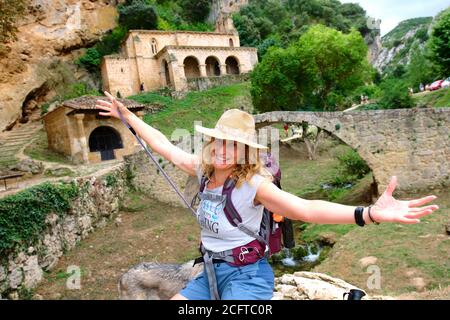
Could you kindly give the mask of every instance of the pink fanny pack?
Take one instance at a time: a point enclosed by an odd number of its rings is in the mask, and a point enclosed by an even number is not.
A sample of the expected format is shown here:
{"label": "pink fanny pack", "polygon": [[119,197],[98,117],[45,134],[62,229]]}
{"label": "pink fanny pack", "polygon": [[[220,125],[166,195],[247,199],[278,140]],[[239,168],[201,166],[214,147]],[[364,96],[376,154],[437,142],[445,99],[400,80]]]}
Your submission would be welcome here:
{"label": "pink fanny pack", "polygon": [[259,241],[255,240],[247,244],[233,249],[232,250],[232,255],[234,259],[234,263],[229,263],[230,265],[235,266],[243,266],[254,263],[258,261],[264,257],[265,248]]}

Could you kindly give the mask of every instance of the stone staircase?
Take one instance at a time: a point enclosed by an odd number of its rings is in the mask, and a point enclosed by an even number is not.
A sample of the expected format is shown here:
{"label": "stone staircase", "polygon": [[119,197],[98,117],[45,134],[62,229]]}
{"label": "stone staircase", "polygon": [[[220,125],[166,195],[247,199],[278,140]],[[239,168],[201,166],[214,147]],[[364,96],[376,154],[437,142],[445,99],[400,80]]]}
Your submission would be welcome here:
{"label": "stone staircase", "polygon": [[32,123],[23,125],[16,129],[10,131],[6,131],[0,134],[0,171],[8,169],[12,165],[16,164],[20,159],[19,157],[23,148],[30,143],[35,136],[38,131],[43,127],[42,123],[38,122],[34,122]]}

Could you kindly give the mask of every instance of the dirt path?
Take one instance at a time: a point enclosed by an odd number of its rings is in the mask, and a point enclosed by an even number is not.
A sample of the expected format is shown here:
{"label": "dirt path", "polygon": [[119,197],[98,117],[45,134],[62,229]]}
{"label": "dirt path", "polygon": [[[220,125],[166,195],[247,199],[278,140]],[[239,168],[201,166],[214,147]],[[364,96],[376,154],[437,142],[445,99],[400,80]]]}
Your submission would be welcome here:
{"label": "dirt path", "polygon": [[[117,160],[112,160],[94,164],[82,165],[66,165],[55,163],[41,161],[44,165],[45,169],[67,168],[74,172],[76,177],[95,176],[100,176],[119,167],[123,161]],[[24,189],[46,182],[69,181],[74,178],[69,176],[59,177],[46,176],[43,174],[40,174],[32,176],[27,175],[17,181],[8,181],[8,189],[5,190],[4,185],[0,183],[0,198],[17,193]]]}

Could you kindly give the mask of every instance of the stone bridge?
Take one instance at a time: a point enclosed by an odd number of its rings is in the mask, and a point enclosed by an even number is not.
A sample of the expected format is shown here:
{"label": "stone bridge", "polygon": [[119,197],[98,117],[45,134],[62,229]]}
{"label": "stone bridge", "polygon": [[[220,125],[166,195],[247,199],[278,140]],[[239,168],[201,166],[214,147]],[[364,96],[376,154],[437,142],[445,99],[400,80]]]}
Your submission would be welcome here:
{"label": "stone bridge", "polygon": [[379,193],[383,192],[391,176],[395,175],[399,178],[397,190],[404,192],[448,187],[450,183],[450,108],[425,108],[423,109],[406,109],[342,112],[273,112],[255,115],[256,124],[258,128],[277,123],[298,123],[305,122],[323,129],[335,136],[358,152],[372,170],[377,184]]}

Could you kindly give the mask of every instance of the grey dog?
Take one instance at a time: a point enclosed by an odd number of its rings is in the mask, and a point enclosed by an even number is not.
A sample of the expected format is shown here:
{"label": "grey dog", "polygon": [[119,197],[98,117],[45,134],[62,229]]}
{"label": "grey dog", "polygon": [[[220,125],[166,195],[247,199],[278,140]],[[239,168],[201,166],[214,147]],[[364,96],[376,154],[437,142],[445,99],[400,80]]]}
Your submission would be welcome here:
{"label": "grey dog", "polygon": [[121,277],[118,284],[119,299],[124,300],[168,300],[182,289],[186,284],[203,270],[203,262],[193,266],[193,260],[183,264],[173,264],[143,263],[132,268]]}

